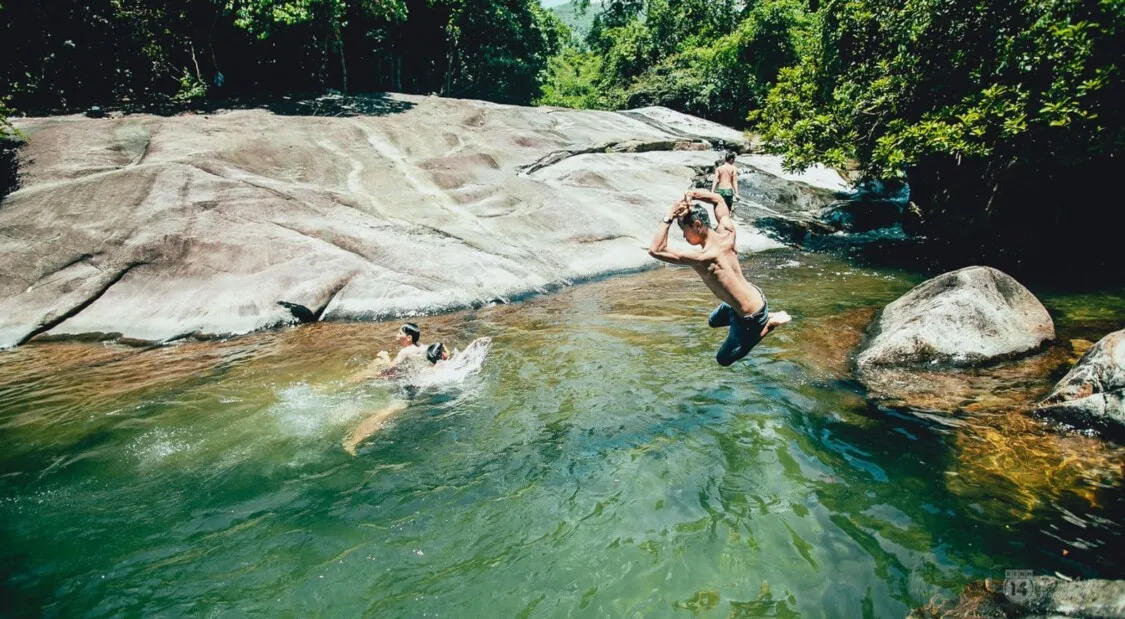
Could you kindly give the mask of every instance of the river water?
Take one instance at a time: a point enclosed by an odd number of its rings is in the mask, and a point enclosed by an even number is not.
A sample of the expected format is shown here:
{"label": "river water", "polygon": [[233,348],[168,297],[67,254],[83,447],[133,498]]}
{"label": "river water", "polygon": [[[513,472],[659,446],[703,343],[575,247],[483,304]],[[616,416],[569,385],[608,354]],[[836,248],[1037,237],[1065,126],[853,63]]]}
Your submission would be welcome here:
{"label": "river water", "polygon": [[[524,302],[422,320],[424,340],[463,345],[481,335],[495,340],[482,371],[461,383],[420,393],[350,455],[340,445],[359,423],[403,395],[390,384],[347,382],[382,348],[390,348],[395,325],[321,323],[215,342],[193,342],[143,349],[89,342],[41,342],[0,355],[0,614],[218,616],[543,617],[899,617],[937,595],[951,595],[966,583],[1020,568],[1079,577],[1125,577],[1121,554],[1125,505],[1121,450],[1092,438],[1050,431],[1018,411],[1020,399],[1039,397],[1066,368],[1054,367],[1044,376],[981,396],[947,416],[873,402],[849,373],[847,355],[875,311],[923,279],[920,274],[857,267],[836,257],[773,251],[744,260],[747,273],[796,321],[765,340],[747,360],[723,370],[712,359],[724,334],[704,324],[714,301],[691,272],[671,268],[588,283]],[[1093,341],[1125,322],[1125,292],[1082,294],[1034,289],[1055,317],[1061,343]]]}

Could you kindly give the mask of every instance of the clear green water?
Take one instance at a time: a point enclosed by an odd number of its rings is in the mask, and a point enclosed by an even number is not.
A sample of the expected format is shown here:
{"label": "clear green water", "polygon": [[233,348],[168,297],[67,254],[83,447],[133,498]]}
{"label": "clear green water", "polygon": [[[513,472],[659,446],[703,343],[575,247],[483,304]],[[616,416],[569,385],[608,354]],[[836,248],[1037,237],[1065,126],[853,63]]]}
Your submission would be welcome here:
{"label": "clear green water", "polygon": [[[704,325],[713,300],[688,271],[669,269],[592,283],[523,303],[421,321],[427,337],[463,344],[482,334],[495,338],[492,355],[480,375],[455,388],[422,396],[349,457],[340,443],[358,422],[396,396],[387,385],[349,385],[344,379],[389,345],[394,325],[319,324],[213,343],[190,343],[144,350],[90,343],[41,343],[0,356],[0,614],[57,616],[688,617],[900,617],[932,597],[1011,568],[1120,579],[1124,500],[1120,451],[1090,438],[1057,435],[1011,411],[957,416],[957,425],[873,405],[847,373],[846,353],[871,313],[921,280],[917,275],[855,268],[830,257],[780,253],[747,259],[747,272],[796,322],[765,341],[748,360],[724,371],[711,358],[723,335]],[[1064,338],[1097,339],[1109,323],[1125,321],[1120,293],[1046,296]]]}

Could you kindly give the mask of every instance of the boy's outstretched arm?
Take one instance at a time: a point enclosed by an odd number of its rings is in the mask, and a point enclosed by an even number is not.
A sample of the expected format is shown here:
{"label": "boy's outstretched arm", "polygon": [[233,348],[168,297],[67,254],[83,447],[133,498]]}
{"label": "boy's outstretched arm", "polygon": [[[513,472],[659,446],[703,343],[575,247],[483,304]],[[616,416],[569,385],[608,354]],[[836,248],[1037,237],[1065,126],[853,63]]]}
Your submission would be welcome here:
{"label": "boy's outstretched arm", "polygon": [[669,230],[673,222],[689,208],[688,203],[682,199],[675,202],[655,234],[648,251],[649,255],[659,260],[674,264],[690,264],[698,261],[698,254],[673,251],[667,248]]}
{"label": "boy's outstretched arm", "polygon": [[700,190],[692,190],[686,195],[686,199],[693,200],[698,200],[711,203],[713,206],[716,218],[716,225],[717,229],[729,233],[734,233],[735,229],[734,222],[730,215],[730,210],[727,206],[725,201],[719,194]]}

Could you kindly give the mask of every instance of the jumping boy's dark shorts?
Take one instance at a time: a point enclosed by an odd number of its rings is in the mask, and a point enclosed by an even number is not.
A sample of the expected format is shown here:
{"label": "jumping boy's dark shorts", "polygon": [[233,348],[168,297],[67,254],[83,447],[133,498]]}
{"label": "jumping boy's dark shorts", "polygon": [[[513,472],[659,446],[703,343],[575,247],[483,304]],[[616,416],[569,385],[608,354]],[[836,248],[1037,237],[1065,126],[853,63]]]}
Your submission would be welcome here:
{"label": "jumping boy's dark shorts", "polygon": [[709,326],[713,328],[729,326],[728,335],[716,355],[716,361],[722,366],[726,367],[745,357],[763,339],[761,334],[767,323],[769,315],[768,302],[762,293],[763,306],[758,312],[745,317],[740,316],[725,302],[716,307],[710,315],[708,321]]}

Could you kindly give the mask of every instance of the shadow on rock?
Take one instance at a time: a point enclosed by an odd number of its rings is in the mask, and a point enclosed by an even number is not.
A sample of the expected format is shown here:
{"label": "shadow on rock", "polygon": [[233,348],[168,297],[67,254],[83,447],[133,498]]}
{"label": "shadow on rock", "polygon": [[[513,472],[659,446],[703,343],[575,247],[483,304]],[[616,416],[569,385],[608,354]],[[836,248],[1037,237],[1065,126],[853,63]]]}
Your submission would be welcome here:
{"label": "shadow on rock", "polygon": [[195,113],[214,113],[222,111],[260,109],[266,109],[278,115],[293,116],[345,117],[364,116],[383,116],[405,112],[415,107],[415,103],[395,97],[392,93],[377,93],[354,95],[332,93],[321,95],[312,94],[294,96],[239,98],[181,102],[177,101],[155,102],[104,109],[95,106],[85,114],[92,118],[113,117],[122,114],[152,114],[160,116],[172,116]]}
{"label": "shadow on rock", "polygon": [[343,95],[333,94],[312,98],[284,98],[259,107],[265,107],[275,114],[295,116],[319,116],[342,117],[365,116],[382,116],[405,112],[414,107],[414,103],[396,98],[386,92],[366,95]]}

